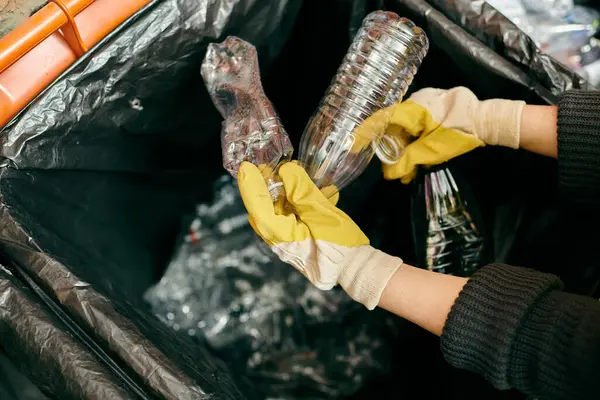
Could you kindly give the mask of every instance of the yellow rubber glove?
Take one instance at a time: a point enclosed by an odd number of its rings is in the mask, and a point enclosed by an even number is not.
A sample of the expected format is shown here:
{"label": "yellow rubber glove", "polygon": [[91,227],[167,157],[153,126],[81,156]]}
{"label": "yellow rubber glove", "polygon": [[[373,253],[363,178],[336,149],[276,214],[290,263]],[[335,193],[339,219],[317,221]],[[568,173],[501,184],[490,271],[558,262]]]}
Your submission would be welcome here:
{"label": "yellow rubber glove", "polygon": [[514,149],[519,148],[521,116],[525,102],[499,99],[480,101],[468,88],[458,87],[449,90],[431,89],[423,89],[413,94],[408,100],[379,111],[365,121],[365,130],[372,130],[375,126],[377,131],[360,135],[368,138],[381,137],[384,133],[396,136],[407,145],[404,154],[397,164],[383,166],[385,179],[401,179],[403,183],[408,183],[415,177],[418,166],[427,166],[440,164],[486,144],[506,146]]}
{"label": "yellow rubber glove", "polygon": [[263,177],[259,169],[250,163],[243,163],[240,167],[238,177],[239,188],[249,216],[249,221],[254,229],[270,246],[273,251],[283,261],[292,265],[320,289],[329,290],[339,283],[350,296],[370,309],[376,307],[389,280],[402,263],[401,259],[390,256],[370,246],[369,240],[355,223],[343,212],[332,204],[310,179],[302,167],[293,163],[284,164],[279,170],[279,176],[284,185],[288,207],[277,207],[273,204]]}
{"label": "yellow rubber glove", "polygon": [[[329,201],[333,206],[337,205],[339,198],[339,190],[334,186],[327,186],[320,190],[323,194]],[[290,206],[285,197],[280,197],[274,203],[275,212],[278,214],[284,213],[284,210],[287,206],[288,211],[294,208]],[[264,164],[258,165],[258,169],[266,182],[274,176],[273,170],[271,166]],[[298,161],[294,159],[291,163],[298,165]]]}

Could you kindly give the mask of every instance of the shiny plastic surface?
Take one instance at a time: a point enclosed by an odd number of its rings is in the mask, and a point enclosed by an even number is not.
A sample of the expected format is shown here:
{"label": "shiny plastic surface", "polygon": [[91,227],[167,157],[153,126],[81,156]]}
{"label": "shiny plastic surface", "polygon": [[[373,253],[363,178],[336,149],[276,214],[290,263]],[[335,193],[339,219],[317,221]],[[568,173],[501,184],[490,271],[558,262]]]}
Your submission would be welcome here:
{"label": "shiny plastic surface", "polygon": [[124,2],[117,0],[66,0],[61,2],[47,4],[23,23],[0,39],[0,128],[4,125],[82,55],[85,51],[98,43],[119,25],[149,3],[151,0],[131,0]]}
{"label": "shiny plastic surface", "polygon": [[[276,105],[290,133],[300,134],[349,46],[348,38],[363,18],[367,2],[339,0],[323,2],[272,0],[162,0],[88,53],[22,112],[16,121],[0,133],[0,250],[4,262],[21,266],[123,366],[134,371],[157,398],[233,399],[251,397],[248,390],[239,391],[241,373],[232,378],[214,354],[162,324],[140,304],[143,292],[161,276],[181,227],[181,219],[210,189],[210,184],[223,173],[219,136],[221,118],[211,102],[198,71],[209,42],[224,40],[227,35],[242,37],[258,47],[266,92]],[[386,6],[422,26],[431,38],[432,50],[414,82],[418,87],[467,85],[483,98],[509,96],[536,104],[556,103],[558,94],[567,88],[590,88],[580,77],[536,49],[532,41],[501,14],[476,0],[444,0],[436,9],[423,0],[389,0]],[[521,152],[504,153],[489,146],[465,157],[469,180],[478,191],[475,201],[486,207],[485,221],[494,261],[545,269],[550,266],[580,277],[579,290],[594,286],[598,280],[596,256],[565,250],[595,245],[596,238],[576,227],[586,218],[585,210],[557,224],[555,209],[554,161]],[[399,368],[392,374],[391,397],[420,392],[423,398],[454,397],[493,398],[489,385],[473,376],[469,385],[458,384],[456,371],[447,365],[428,334],[392,341],[399,354],[386,347],[386,356],[394,356]],[[412,248],[410,235],[402,236],[411,218],[406,194],[376,190],[382,170],[373,164],[341,198],[342,207],[378,246],[385,237],[389,251],[408,256]],[[29,364],[39,386],[48,389],[50,398],[82,399],[75,390],[81,372],[63,368],[64,390],[53,390],[58,378],[45,364],[70,363],[85,356],[64,351],[64,347],[45,346],[43,361],[35,350],[38,334],[45,329],[41,320],[7,318],[4,326],[16,340],[0,334],[0,345],[13,348],[12,358]],[[353,324],[362,322],[349,316],[343,329],[323,329],[324,333],[347,333],[352,340]],[[100,383],[110,377],[91,370],[89,376],[96,378],[98,398],[110,388]],[[4,312],[22,316],[21,299],[5,303]],[[452,15],[461,6],[456,25],[441,14]],[[337,38],[325,47],[322,40],[335,32]],[[396,182],[383,182],[388,187],[407,189]],[[431,375],[422,371],[435,371],[436,385],[431,385]],[[367,389],[365,398],[373,397],[373,388]],[[200,396],[190,389],[200,386]],[[376,390],[385,386],[376,380]]]}
{"label": "shiny plastic surface", "polygon": [[[462,28],[468,33],[507,60],[511,61],[541,85],[551,92],[554,98],[564,91],[570,89],[595,89],[586,79],[591,78],[585,74],[577,75],[584,70],[575,71],[550,55],[539,49],[539,45],[528,34],[518,27],[522,24],[517,19],[513,20],[509,13],[522,12],[524,8],[520,0],[489,0],[484,2],[469,0],[430,0],[431,5],[442,11],[445,16]],[[393,0],[393,2],[406,4],[411,7],[426,9],[420,0]],[[505,7],[509,7],[506,15],[502,11]],[[549,98],[546,94],[541,93],[542,97]],[[498,2],[498,8],[493,7]]]}
{"label": "shiny plastic surface", "polygon": [[[210,0],[160,0],[142,10],[86,54],[68,72],[44,91],[20,116],[0,133],[0,243],[2,256],[23,267],[78,324],[123,367],[132,372],[152,396],[162,399],[228,399],[245,398],[224,364],[203,347],[174,334],[143,307],[142,293],[157,279],[168,258],[180,218],[187,205],[193,205],[191,192],[200,191],[215,177],[203,169],[198,178],[190,179],[190,165],[210,159],[216,175],[221,165],[210,155],[198,157],[218,132],[219,118],[204,88],[198,71],[208,44],[236,33],[261,47],[265,66],[281,51],[300,5],[282,0]],[[40,363],[36,382],[47,388],[50,397],[63,399],[112,398],[100,372],[87,374],[96,378],[95,395],[83,396],[75,390],[83,372],[65,368],[61,372],[67,384],[56,389],[52,385],[56,378]],[[23,352],[22,358],[40,356],[28,347],[28,341],[36,339],[40,324],[32,320],[31,326],[18,332],[20,342],[9,343],[0,334],[0,345],[10,345]],[[48,363],[61,362],[73,365],[84,356],[45,346]],[[19,185],[41,184],[38,195]],[[30,177],[24,180],[13,175],[22,173]],[[49,147],[34,145],[38,140],[47,143]],[[43,197],[43,206],[32,205]],[[72,173],[74,178],[60,179]]]}
{"label": "shiny plastic surface", "polygon": [[177,250],[161,281],[147,292],[145,297],[158,317],[175,331],[208,342],[231,367],[249,377],[262,398],[301,399],[336,399],[353,393],[371,378],[386,373],[391,361],[390,349],[391,316],[368,311],[345,294],[339,287],[329,291],[322,291],[316,288],[302,275],[288,265],[265,256],[258,247],[235,181],[228,175],[215,182],[213,202],[198,205],[193,219],[186,230],[183,242]]}
{"label": "shiny plastic surface", "polygon": [[[37,295],[0,264],[0,329],[3,349],[21,370],[26,371],[31,379],[42,386],[43,391],[48,394],[63,393],[60,398],[71,399],[90,399],[94,400],[109,399],[121,400],[148,399],[149,397],[130,391],[88,347],[71,334],[62,321],[40,302]],[[14,386],[16,400],[26,400],[22,396],[25,382],[10,381],[10,376],[0,364],[0,385],[5,378]],[[30,391],[31,399],[46,399],[39,391]]]}
{"label": "shiny plastic surface", "polygon": [[492,5],[518,26],[521,30],[532,38],[540,49],[574,71],[583,76],[594,85],[600,85],[600,72],[598,68],[600,61],[600,47],[597,40],[594,36],[600,26],[600,13],[595,9],[574,5],[573,1],[565,0],[528,1],[524,0],[488,0]]}
{"label": "shiny plastic surface", "polygon": [[525,8],[527,10],[531,12],[539,12],[548,13],[554,16],[563,17],[567,15],[574,6],[575,3],[574,0],[520,0]]}
{"label": "shiny plastic surface", "polygon": [[241,162],[247,161],[258,166],[264,166],[263,171],[271,194],[274,199],[283,193],[282,183],[277,181],[276,175],[279,165],[291,160],[293,148],[288,135],[282,125],[272,104],[264,93],[261,83],[257,52],[253,45],[237,37],[229,37],[221,43],[209,45],[202,67],[202,75],[212,100],[224,119],[221,136],[224,168],[236,179]]}
{"label": "shiny plastic surface", "polygon": [[[359,129],[366,119],[376,111],[400,101],[407,90],[428,49],[428,40],[424,32],[410,21],[391,12],[376,11],[366,17],[319,107],[308,124],[300,143],[299,160],[318,187],[333,186],[340,190],[362,173],[376,152],[383,162],[392,163],[398,161],[403,151],[402,143],[390,137],[379,138],[373,129]],[[386,129],[379,127],[378,132]]]}
{"label": "shiny plastic surface", "polygon": [[432,271],[461,276],[471,276],[481,265],[481,253],[483,249],[483,237],[475,225],[452,174],[448,168],[442,168],[424,174],[424,187],[426,207],[426,215],[428,224],[426,242],[426,268]]}

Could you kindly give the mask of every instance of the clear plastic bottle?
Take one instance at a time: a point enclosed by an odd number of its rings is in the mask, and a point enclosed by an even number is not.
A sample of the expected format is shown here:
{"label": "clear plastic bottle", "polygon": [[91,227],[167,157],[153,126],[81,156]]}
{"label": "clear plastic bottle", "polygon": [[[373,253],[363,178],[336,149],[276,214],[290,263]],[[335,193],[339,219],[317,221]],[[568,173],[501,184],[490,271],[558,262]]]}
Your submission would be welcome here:
{"label": "clear plastic bottle", "polygon": [[274,200],[283,194],[283,188],[277,177],[277,171],[280,165],[291,160],[293,148],[289,138],[272,104],[266,96],[261,83],[257,52],[253,45],[239,38],[231,36],[222,42],[210,44],[201,68],[201,73],[213,102],[224,119],[221,136],[222,142],[223,166],[236,179],[240,164],[245,161],[261,167],[271,195]]}
{"label": "clear plastic bottle", "polygon": [[483,247],[483,239],[480,232],[473,222],[467,206],[451,173],[447,168],[442,167],[441,169],[429,171],[424,175],[424,187],[428,227],[426,241],[426,268],[436,272],[460,276],[471,276],[480,266],[481,254]]}
{"label": "clear plastic bottle", "polygon": [[[409,20],[391,12],[375,11],[366,17],[321,103],[307,126],[300,143],[299,160],[318,187],[322,188],[330,186],[340,190],[362,173],[375,153],[383,163],[395,163],[400,159],[405,145],[395,137],[377,134],[385,132],[385,126],[363,127],[365,120],[376,112],[401,100],[428,50],[428,39],[424,32]],[[379,122],[388,123],[383,117]]]}

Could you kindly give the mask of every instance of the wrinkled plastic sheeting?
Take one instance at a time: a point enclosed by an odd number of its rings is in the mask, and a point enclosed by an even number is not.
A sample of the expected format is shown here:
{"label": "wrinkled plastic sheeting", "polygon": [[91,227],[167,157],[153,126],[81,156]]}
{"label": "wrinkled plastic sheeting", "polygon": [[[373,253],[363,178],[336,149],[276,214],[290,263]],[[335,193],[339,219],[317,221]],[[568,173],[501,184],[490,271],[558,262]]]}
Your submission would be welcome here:
{"label": "wrinkled plastic sheeting", "polygon": [[[220,152],[206,151],[218,147],[221,120],[205,90],[198,70],[208,44],[234,34],[256,45],[261,67],[268,71],[269,63],[282,48],[302,1],[248,0],[228,1],[168,0],[155,2],[85,56],[0,133],[0,251],[10,260],[25,270],[75,318],[102,345],[118,356],[120,363],[134,371],[161,398],[243,398],[222,364],[192,342],[177,336],[134,302],[141,302],[143,291],[159,277],[160,272],[147,273],[168,262],[173,238],[179,230],[180,216],[192,208],[204,187],[223,173],[213,166],[220,165]],[[408,9],[427,18],[426,30],[437,46],[451,55],[466,70],[467,82],[481,93],[498,96],[520,87],[517,95],[525,100],[556,102],[555,88],[542,85],[517,65],[508,62],[422,0],[387,1],[389,7]],[[353,7],[352,17],[360,21],[364,8],[359,0],[343,4]]]}
{"label": "wrinkled plastic sheeting", "polygon": [[23,370],[29,371],[33,380],[50,396],[65,399],[135,399],[136,397],[121,386],[119,380],[81,344],[62,328],[60,322],[37,301],[35,296],[4,268],[0,265],[0,333],[5,351],[17,364]]}
{"label": "wrinkled plastic sheeting", "polygon": [[92,51],[57,81],[24,112],[9,129],[3,130],[0,163],[4,158],[17,168],[77,169],[143,172],[160,165],[161,160],[149,160],[151,148],[145,148],[134,135],[150,132],[157,134],[168,132],[176,140],[179,132],[208,131],[221,121],[212,117],[213,126],[206,121],[198,121],[198,111],[211,115],[212,104],[202,86],[186,86],[191,76],[198,75],[200,64],[209,43],[233,34],[251,42],[256,46],[262,61],[270,61],[280,50],[302,2],[298,1],[256,0],[164,0],[151,3],[141,15],[134,16],[127,27],[107,38],[97,51]]}
{"label": "wrinkled plastic sheeting", "polygon": [[[423,27],[431,38],[431,42],[447,54],[452,59],[461,64],[465,71],[485,70],[496,76],[514,83],[525,89],[519,95],[521,99],[538,101],[540,99],[549,104],[557,104],[558,94],[562,91],[561,86],[567,86],[566,77],[572,77],[571,84],[575,81],[581,83],[578,87],[586,86],[583,80],[561,66],[555,65],[548,71],[554,75],[554,67],[566,70],[560,87],[544,83],[552,78],[545,73],[539,80],[509,61],[500,53],[494,50],[494,46],[489,46],[478,39],[477,34],[471,34],[445,15],[447,11],[442,12],[423,0],[388,0],[385,4],[393,10],[401,9],[407,9],[424,19]],[[495,86],[493,82],[488,82],[484,79],[475,79],[470,87],[480,94],[490,93],[490,97],[500,97],[498,92],[502,90]],[[521,33],[513,23],[505,19],[507,29],[511,26],[516,35]],[[530,51],[523,49],[520,53],[524,59],[529,58]],[[493,32],[489,32],[491,42],[496,43],[502,38],[495,37],[492,39]],[[483,31],[491,29],[481,21],[479,29]],[[536,96],[522,96],[527,91],[531,91]],[[514,93],[506,93],[506,98],[516,95]],[[550,65],[558,64],[549,58]],[[448,2],[448,8],[456,2]],[[531,40],[525,35],[523,40]]]}
{"label": "wrinkled plastic sheeting", "polygon": [[526,72],[531,79],[536,81],[556,95],[570,89],[585,89],[590,90],[594,88],[581,77],[546,54],[539,50],[531,38],[491,5],[484,0],[429,0],[433,5],[445,15],[503,57],[513,62]]}
{"label": "wrinkled plastic sheeting", "polygon": [[[156,278],[147,272],[165,262],[152,254],[151,249],[170,249],[165,238],[172,237],[173,223],[195,194],[190,191],[190,171],[197,171],[198,153],[214,131],[217,135],[220,122],[203,87],[198,69],[208,43],[235,34],[256,44],[266,66],[281,49],[301,4],[295,1],[223,0],[167,0],[153,2],[103,41],[46,90],[0,134],[0,247],[8,259],[22,268],[78,321],[95,340],[118,357],[118,361],[135,372],[156,395],[164,399],[243,398],[222,362],[191,341],[176,337],[154,317],[129,303],[142,300],[141,292]],[[66,381],[90,381],[66,368],[62,373]],[[33,350],[22,354],[24,358],[40,353]],[[19,335],[33,335],[24,330]]]}
{"label": "wrinkled plastic sheeting", "polygon": [[159,318],[174,331],[208,342],[233,371],[237,370],[249,378],[262,399],[339,399],[353,394],[372,379],[388,373],[394,357],[389,350],[399,340],[394,328],[394,318],[390,313],[368,311],[339,288],[327,291],[318,290],[302,274],[280,261],[267,246],[264,250],[251,226],[235,180],[227,175],[215,182],[213,202],[198,205],[189,225],[184,225],[181,243],[160,282],[146,293],[146,298]]}
{"label": "wrinkled plastic sheeting", "polygon": [[[235,384],[227,382],[228,378],[225,371],[213,364],[208,353],[192,345],[173,338],[161,343],[166,353],[172,356],[177,355],[171,359],[155,347],[147,337],[167,337],[165,330],[154,318],[129,309],[125,303],[119,307],[112,301],[95,290],[88,284],[82,281],[65,266],[42,251],[7,214],[6,207],[0,207],[0,218],[6,224],[0,228],[0,242],[8,256],[26,268],[45,288],[54,293],[59,301],[105,343],[153,390],[166,399],[193,399],[207,397],[204,387],[214,393],[221,391],[235,393],[236,389]],[[79,385],[82,378],[77,370],[63,369],[60,376],[74,385]],[[63,354],[57,347],[55,351],[49,351],[49,357],[65,357],[63,362],[67,364],[71,356],[75,359],[81,356],[75,351]],[[30,324],[17,333],[24,339],[33,334],[36,341],[35,333],[39,327]],[[191,368],[192,373],[188,376],[172,363],[176,358]],[[41,350],[35,348],[14,356],[18,357],[38,357]],[[99,392],[95,395],[90,391],[88,398],[110,398]],[[219,379],[222,386],[218,390],[212,379]],[[138,323],[137,327],[126,315],[131,316]],[[1,337],[2,343],[5,347],[5,338]],[[195,382],[190,376],[196,376]],[[101,373],[98,379],[102,379]]]}

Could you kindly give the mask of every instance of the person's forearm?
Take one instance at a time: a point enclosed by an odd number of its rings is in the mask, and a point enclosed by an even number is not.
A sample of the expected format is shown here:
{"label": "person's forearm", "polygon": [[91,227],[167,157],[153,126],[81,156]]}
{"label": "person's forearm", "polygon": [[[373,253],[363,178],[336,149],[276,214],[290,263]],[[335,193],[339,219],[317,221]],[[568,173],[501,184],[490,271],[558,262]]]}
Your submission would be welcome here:
{"label": "person's forearm", "polygon": [[526,105],[523,109],[521,120],[520,139],[519,147],[528,151],[542,155],[557,158],[558,147],[557,146],[557,107],[553,106],[544,106]]}
{"label": "person's forearm", "polygon": [[466,283],[467,279],[437,273],[417,268],[404,264],[398,270],[391,279],[383,293],[378,306],[410,321],[439,336],[442,332],[449,312],[460,292]]}

